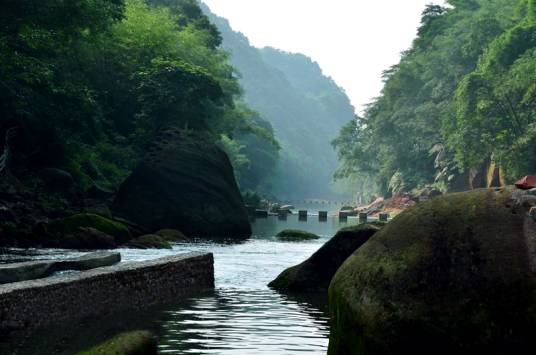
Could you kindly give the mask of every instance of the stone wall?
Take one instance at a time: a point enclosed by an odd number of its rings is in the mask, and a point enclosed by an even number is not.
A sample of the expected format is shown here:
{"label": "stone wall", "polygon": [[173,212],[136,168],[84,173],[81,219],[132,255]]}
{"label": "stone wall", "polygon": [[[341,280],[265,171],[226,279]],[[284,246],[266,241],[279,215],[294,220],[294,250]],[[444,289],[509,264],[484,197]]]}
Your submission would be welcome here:
{"label": "stone wall", "polygon": [[214,288],[213,254],[189,253],[144,262],[126,263],[91,270],[72,275],[13,283],[0,286],[0,333],[11,330],[28,329],[55,323],[105,315],[114,312],[141,309],[164,302],[174,300],[179,297]]}

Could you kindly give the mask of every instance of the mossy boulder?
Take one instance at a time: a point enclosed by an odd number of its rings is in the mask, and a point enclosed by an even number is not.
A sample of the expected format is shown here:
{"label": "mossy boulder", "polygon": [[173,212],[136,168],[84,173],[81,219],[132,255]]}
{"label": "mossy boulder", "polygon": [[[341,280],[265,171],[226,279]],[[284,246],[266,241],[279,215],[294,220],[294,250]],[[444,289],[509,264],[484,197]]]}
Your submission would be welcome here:
{"label": "mossy boulder", "polygon": [[332,316],[329,350],[329,355],[377,354],[521,354],[532,341],[536,326],[536,311],[534,261],[536,224],[527,214],[527,208],[511,190],[480,190],[443,196],[410,208],[398,216],[347,259],[334,276],[329,288],[330,312]]}
{"label": "mossy boulder", "polygon": [[318,239],[321,238],[317,235],[306,231],[299,230],[289,229],[281,231],[277,234],[277,238],[281,240],[288,241],[302,241]]}
{"label": "mossy boulder", "polygon": [[187,241],[188,239],[183,233],[177,230],[171,229],[164,229],[157,231],[155,234],[170,242],[176,242]]}
{"label": "mossy boulder", "polygon": [[99,215],[88,213],[81,213],[66,218],[53,221],[47,227],[48,232],[56,235],[65,236],[73,236],[80,232],[81,228],[91,228],[113,237],[116,243],[123,243],[129,240],[131,237],[130,233],[127,227],[121,223],[104,217]]}
{"label": "mossy boulder", "polygon": [[251,236],[251,228],[246,209],[235,179],[232,166],[227,155],[213,140],[200,136],[186,133],[178,129],[170,128],[162,130],[141,162],[121,186],[112,205],[113,214],[142,226],[148,230],[155,231],[162,229],[178,229],[189,237],[214,237],[245,238]]}
{"label": "mossy boulder", "polygon": [[300,264],[287,269],[280,274],[276,279],[271,282],[268,286],[280,291],[296,293],[325,290],[327,289],[333,276],[337,270],[348,257],[358,248],[370,239],[384,224],[379,223],[373,224],[362,224],[341,229],[340,231],[308,259]]}
{"label": "mossy boulder", "polygon": [[157,342],[155,337],[150,332],[144,331],[133,331],[120,334],[111,339],[88,350],[77,353],[77,355],[100,355],[98,354],[107,355],[157,355]]}
{"label": "mossy boulder", "polygon": [[88,227],[80,227],[75,232],[67,234],[63,234],[58,238],[59,247],[69,249],[111,249],[116,247],[117,245],[114,237],[97,229]]}
{"label": "mossy boulder", "polygon": [[152,234],[144,235],[134,239],[124,245],[131,248],[142,249],[172,249],[171,244],[162,237],[158,235]]}

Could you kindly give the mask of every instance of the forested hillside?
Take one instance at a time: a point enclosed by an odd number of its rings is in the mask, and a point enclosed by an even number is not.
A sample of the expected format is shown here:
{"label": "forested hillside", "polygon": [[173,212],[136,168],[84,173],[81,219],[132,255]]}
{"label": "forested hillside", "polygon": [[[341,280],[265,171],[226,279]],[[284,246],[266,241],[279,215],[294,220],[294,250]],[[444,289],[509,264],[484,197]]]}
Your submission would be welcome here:
{"label": "forested hillside", "polygon": [[[288,53],[272,48],[259,49],[251,46],[248,40],[243,34],[233,31],[228,21],[213,14],[205,5],[204,10],[220,31],[223,39],[223,48],[230,52],[230,61],[240,72],[240,83],[244,90],[244,97],[247,104],[259,112],[273,127],[277,139],[281,145],[280,156],[275,176],[264,182],[263,191],[285,198],[322,197],[331,196],[330,184],[338,163],[337,158],[330,143],[342,126],[353,119],[355,113],[344,91],[332,80],[324,75],[317,63],[304,55]],[[260,169],[256,165],[254,161],[251,166],[252,170]],[[248,152],[251,148],[246,147],[243,152]]]}
{"label": "forested hillside", "polygon": [[536,172],[536,3],[532,0],[448,0],[446,6],[429,5],[423,13],[421,26],[412,47],[404,53],[400,62],[384,72],[385,86],[380,96],[371,103],[362,117],[346,126],[334,143],[342,160],[337,176],[359,179],[373,178],[376,183],[375,190],[384,194],[405,191],[427,184],[433,184],[442,189],[452,191],[508,183],[523,175]]}
{"label": "forested hillside", "polygon": [[[249,160],[248,156],[240,153],[233,135],[248,134],[277,156],[277,147],[270,126],[242,103],[241,92],[234,69],[228,62],[228,55],[220,49],[221,35],[201,11],[196,0],[85,0],[81,1],[35,0],[3,2],[0,18],[0,132],[6,146],[0,167],[21,179],[30,179],[43,168],[58,168],[73,176],[76,186],[82,190],[97,184],[114,190],[139,161],[162,127],[178,127],[186,134],[199,134],[224,146],[234,162]],[[260,158],[254,157],[266,165],[266,174],[270,174],[271,165]],[[244,182],[255,188],[255,182]]]}

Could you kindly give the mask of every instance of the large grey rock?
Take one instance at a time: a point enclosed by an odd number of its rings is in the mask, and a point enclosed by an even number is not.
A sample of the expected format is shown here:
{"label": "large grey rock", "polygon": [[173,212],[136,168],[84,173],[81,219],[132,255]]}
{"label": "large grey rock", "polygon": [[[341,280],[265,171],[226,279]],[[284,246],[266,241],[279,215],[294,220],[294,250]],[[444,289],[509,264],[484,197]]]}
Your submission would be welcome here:
{"label": "large grey rock", "polygon": [[118,263],[121,259],[120,253],[104,252],[88,253],[80,257],[61,260],[56,260],[34,261],[0,265],[0,284],[3,284],[36,279],[47,277],[58,271],[77,270],[79,271],[108,266]]}
{"label": "large grey rock", "polygon": [[113,214],[142,226],[152,231],[163,229],[175,229],[180,230],[189,237],[247,237],[251,235],[251,229],[244,204],[234,177],[233,169],[227,156],[215,143],[208,139],[183,133],[177,129],[167,129],[162,132],[140,164],[121,186],[112,206]]}

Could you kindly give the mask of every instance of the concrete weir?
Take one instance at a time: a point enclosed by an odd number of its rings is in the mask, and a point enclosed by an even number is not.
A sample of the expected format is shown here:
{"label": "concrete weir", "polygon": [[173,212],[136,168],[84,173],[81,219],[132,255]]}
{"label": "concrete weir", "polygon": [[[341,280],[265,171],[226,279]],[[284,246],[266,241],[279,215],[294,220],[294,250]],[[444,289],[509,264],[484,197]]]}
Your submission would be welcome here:
{"label": "concrete weir", "polygon": [[142,309],[164,302],[175,300],[179,297],[214,288],[214,278],[213,255],[209,253],[189,253],[149,261],[124,263],[63,276],[11,283],[0,286],[0,332],[36,328],[55,323],[105,315],[115,312]]}

